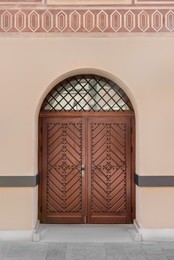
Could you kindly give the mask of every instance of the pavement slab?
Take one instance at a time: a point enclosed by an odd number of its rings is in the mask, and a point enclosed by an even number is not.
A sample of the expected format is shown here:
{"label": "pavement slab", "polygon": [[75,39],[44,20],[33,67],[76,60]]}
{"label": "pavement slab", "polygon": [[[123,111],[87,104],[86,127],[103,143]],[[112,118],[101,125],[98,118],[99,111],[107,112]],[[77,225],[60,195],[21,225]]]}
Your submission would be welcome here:
{"label": "pavement slab", "polygon": [[0,242],[0,260],[174,260],[174,242],[121,242],[115,243],[111,242],[107,243],[95,242],[66,242],[17,242],[19,243],[11,242]]}

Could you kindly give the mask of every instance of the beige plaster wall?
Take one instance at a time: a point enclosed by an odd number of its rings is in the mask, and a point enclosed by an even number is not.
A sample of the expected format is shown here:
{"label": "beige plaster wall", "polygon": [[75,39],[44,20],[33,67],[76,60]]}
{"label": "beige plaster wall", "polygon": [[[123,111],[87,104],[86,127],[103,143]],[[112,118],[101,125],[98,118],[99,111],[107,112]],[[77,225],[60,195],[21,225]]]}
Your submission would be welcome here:
{"label": "beige plaster wall", "polygon": [[137,221],[140,227],[145,228],[174,228],[174,206],[173,208],[174,202],[174,188],[172,187],[164,187],[160,188],[156,187],[155,188],[149,187],[137,187],[137,204],[138,210]]}
{"label": "beige plaster wall", "polygon": [[32,188],[0,188],[0,209],[1,207],[0,214],[0,230],[27,230],[31,229],[35,227],[35,220],[33,217],[33,213],[35,210],[33,201],[34,197],[34,189]]}
{"label": "beige plaster wall", "polygon": [[[173,71],[174,65],[174,38],[136,36],[118,37],[95,38],[79,37],[74,38],[68,37],[20,37],[0,37],[0,94],[0,117],[1,121],[0,136],[0,175],[33,175],[37,173],[37,121],[40,105],[46,94],[61,79],[79,72],[95,72],[115,80],[127,93],[134,104],[136,115],[137,142],[136,157],[136,172],[142,175],[174,175],[174,140],[173,136],[174,130],[173,110],[174,82],[174,75]],[[174,209],[171,199],[174,192],[172,188],[137,188],[137,220],[145,227],[159,227],[174,226]],[[1,217],[1,228],[25,228],[32,227],[36,221],[37,195],[36,189],[15,189],[15,197],[13,188],[0,189],[1,200],[0,207],[6,206]],[[6,217],[10,212],[8,205],[12,202],[9,198],[15,201],[17,206],[14,210],[14,221]],[[24,213],[23,222],[20,217],[23,213],[25,208],[20,196],[26,199],[29,205],[27,217]],[[152,208],[153,218],[149,217],[149,215]],[[166,204],[160,201],[169,201]],[[155,207],[152,205],[160,205]]]}

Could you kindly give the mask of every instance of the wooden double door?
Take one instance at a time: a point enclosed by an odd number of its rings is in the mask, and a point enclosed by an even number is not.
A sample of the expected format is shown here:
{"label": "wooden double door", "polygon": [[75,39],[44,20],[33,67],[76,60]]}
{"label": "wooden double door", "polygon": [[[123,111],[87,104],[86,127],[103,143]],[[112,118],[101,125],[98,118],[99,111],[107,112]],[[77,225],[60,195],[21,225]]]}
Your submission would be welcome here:
{"label": "wooden double door", "polygon": [[132,208],[134,208],[134,195],[133,178],[132,174],[133,170],[133,161],[134,157],[132,153],[133,139],[132,130],[134,125],[132,116],[115,116],[113,112],[106,117],[105,111],[98,116],[96,113],[77,117],[77,113],[71,115],[47,116],[41,118],[41,123],[40,144],[41,148],[40,157],[40,210],[41,208],[40,218],[42,223],[131,223],[133,216]]}

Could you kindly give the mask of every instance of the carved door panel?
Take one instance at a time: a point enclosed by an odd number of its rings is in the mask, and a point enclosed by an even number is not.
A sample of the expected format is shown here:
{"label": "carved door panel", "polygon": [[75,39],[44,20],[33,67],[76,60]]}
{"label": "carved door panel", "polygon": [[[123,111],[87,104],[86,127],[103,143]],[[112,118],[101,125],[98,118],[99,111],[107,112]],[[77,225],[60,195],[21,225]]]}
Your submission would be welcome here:
{"label": "carved door panel", "polygon": [[43,216],[42,221],[45,223],[83,223],[83,210],[84,203],[82,203],[84,194],[83,190],[84,183],[81,175],[82,155],[83,154],[82,147],[82,119],[76,118],[45,118],[43,121],[43,177],[42,184],[43,182],[42,206]]}
{"label": "carved door panel", "polygon": [[131,174],[130,131],[130,119],[125,117],[123,118],[107,118],[89,119],[89,128],[88,132],[89,138],[88,144],[90,153],[89,158],[89,165],[90,167],[88,177],[88,219],[89,223],[130,223],[131,219]]}
{"label": "carved door panel", "polygon": [[[98,117],[85,117],[73,118],[67,117],[50,117],[43,118],[43,128],[42,169],[41,181],[42,185],[42,222],[47,223],[131,223],[131,142],[130,117],[108,117],[104,116]],[[84,164],[84,171],[81,170]]]}

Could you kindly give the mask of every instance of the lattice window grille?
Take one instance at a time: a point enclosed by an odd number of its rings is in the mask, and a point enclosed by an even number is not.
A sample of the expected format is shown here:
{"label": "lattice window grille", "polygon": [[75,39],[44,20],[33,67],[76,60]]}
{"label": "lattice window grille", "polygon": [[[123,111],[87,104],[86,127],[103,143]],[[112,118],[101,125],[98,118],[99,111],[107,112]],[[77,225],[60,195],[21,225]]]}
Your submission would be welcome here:
{"label": "lattice window grille", "polygon": [[92,75],[83,75],[79,76],[75,76],[67,79],[55,86],[51,92],[47,96],[43,104],[42,109],[44,111],[124,111],[129,110],[133,111],[132,105],[129,99],[122,89],[115,83],[103,77]]}

